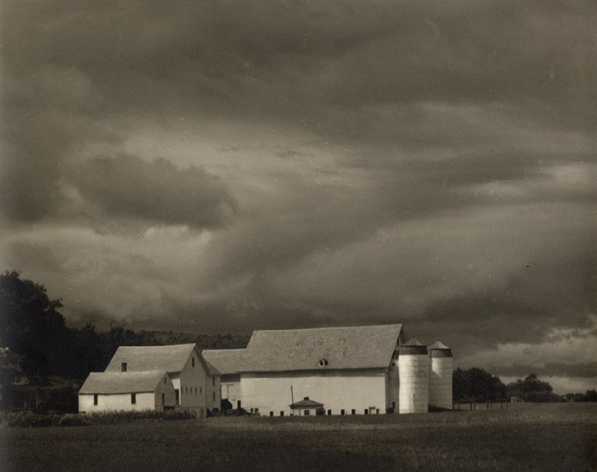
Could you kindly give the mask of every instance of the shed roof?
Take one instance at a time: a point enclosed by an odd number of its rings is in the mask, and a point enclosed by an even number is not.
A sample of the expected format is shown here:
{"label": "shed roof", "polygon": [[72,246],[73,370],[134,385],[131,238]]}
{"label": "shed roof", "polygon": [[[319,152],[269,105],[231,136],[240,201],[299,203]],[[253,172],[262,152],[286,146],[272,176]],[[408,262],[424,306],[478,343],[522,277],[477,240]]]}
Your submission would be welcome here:
{"label": "shed roof", "polygon": [[131,372],[91,372],[79,391],[80,394],[118,394],[133,393],[154,392],[160,382],[166,374],[166,371],[153,370],[155,371]]}
{"label": "shed roof", "polygon": [[313,370],[378,368],[387,368],[401,336],[402,324],[352,327],[341,327],[287,330],[255,331],[245,351],[243,372],[271,372]]}
{"label": "shed roof", "polygon": [[245,353],[245,348],[241,349],[221,349],[203,350],[202,354],[206,360],[210,363],[222,374],[235,374],[241,372],[244,360],[243,357]]}
{"label": "shed roof", "polygon": [[[126,363],[128,372],[146,371],[153,370],[163,370],[169,373],[181,372],[196,346],[195,344],[180,344],[178,345],[154,346],[120,346],[117,350],[105,371],[108,372],[121,372],[121,363]],[[219,375],[219,372],[200,355],[199,351],[197,351],[199,361],[203,364],[207,372],[212,375]]]}

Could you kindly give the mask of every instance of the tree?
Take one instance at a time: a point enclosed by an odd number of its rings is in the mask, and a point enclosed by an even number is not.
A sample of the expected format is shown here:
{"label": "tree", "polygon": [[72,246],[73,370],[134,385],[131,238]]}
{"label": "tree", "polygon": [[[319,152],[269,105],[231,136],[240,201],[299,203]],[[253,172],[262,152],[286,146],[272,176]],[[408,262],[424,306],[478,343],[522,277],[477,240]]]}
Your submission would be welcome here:
{"label": "tree", "polygon": [[50,299],[44,286],[35,283],[29,280],[22,280],[18,271],[12,271],[0,275],[0,346],[9,348],[18,355],[22,356],[22,367],[28,375],[46,375],[59,374],[69,352],[68,345],[71,340],[70,330],[66,327],[64,317],[57,311],[63,305],[59,299]]}
{"label": "tree", "polygon": [[515,382],[508,384],[507,391],[510,396],[515,396],[521,398],[527,402],[534,402],[538,403],[551,402],[557,402],[564,401],[564,397],[554,394],[552,386],[547,382],[539,381],[537,374],[532,373],[523,380],[519,379]]}
{"label": "tree", "polygon": [[502,381],[497,376],[493,376],[489,373],[479,368],[472,368],[464,371],[458,367],[453,373],[453,397],[454,401],[474,401],[478,402],[493,401],[500,401],[506,399],[506,388]]}

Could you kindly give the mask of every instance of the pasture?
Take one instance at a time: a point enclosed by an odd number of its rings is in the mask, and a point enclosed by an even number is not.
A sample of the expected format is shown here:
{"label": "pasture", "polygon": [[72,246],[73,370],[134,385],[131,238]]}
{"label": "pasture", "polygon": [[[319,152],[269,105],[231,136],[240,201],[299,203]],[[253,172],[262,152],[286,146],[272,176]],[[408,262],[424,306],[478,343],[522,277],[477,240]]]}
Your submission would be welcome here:
{"label": "pasture", "polygon": [[597,471],[597,404],[512,404],[508,410],[483,410],[411,415],[387,415],[328,417],[233,417],[178,421],[146,420],[127,424],[34,428],[3,428],[0,470],[4,472],[21,471],[183,471],[407,471],[542,471]]}

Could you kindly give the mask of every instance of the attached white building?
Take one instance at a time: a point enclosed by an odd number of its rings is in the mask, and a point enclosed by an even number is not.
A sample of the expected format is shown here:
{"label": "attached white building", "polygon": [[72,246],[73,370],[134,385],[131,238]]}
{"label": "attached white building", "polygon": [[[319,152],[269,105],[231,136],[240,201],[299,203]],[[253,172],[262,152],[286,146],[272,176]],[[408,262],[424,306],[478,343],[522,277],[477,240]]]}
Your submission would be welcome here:
{"label": "attached white building", "polygon": [[234,409],[241,408],[241,391],[240,384],[241,374],[245,349],[220,349],[216,350],[203,350],[202,353],[205,359],[219,371],[221,375],[220,379],[221,397],[222,401],[226,400],[230,403],[230,407]]}
{"label": "attached white building", "polygon": [[255,331],[244,353],[241,369],[241,396],[243,408],[266,416],[297,415],[308,411],[301,402],[306,398],[327,414],[339,415],[384,413],[397,409],[399,402],[399,375],[397,363],[399,346],[405,341],[401,323],[390,325],[288,330]]}
{"label": "attached white building", "polygon": [[145,371],[127,373],[111,372],[90,373],[79,392],[79,412],[91,413],[98,412],[154,410],[160,411],[168,407],[175,407],[175,394],[172,382],[165,371]]}
{"label": "attached white building", "polygon": [[[182,344],[163,346],[123,346],[119,347],[105,371],[106,374],[120,374],[120,378],[125,379],[132,374],[139,374],[157,370],[166,373],[172,385],[174,397],[173,406],[196,410],[202,417],[208,411],[220,408],[220,374],[217,369],[204,359],[195,344]],[[108,381],[111,376],[98,376],[93,372],[90,377],[95,378],[94,382]],[[136,409],[130,407],[124,409]]]}

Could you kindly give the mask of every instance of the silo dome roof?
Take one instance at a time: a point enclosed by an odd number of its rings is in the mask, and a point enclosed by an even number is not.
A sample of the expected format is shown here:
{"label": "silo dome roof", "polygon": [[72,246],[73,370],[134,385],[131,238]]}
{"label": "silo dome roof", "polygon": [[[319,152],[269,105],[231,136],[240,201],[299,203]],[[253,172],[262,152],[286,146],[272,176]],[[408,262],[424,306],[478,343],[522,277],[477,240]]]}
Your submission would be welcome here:
{"label": "silo dome roof", "polygon": [[410,355],[427,354],[427,350],[426,346],[413,337],[411,340],[404,344],[399,347],[399,355]]}
{"label": "silo dome roof", "polygon": [[453,357],[452,354],[451,348],[442,343],[441,341],[437,340],[436,342],[429,346],[428,350],[429,350],[430,357],[434,358],[445,357]]}

